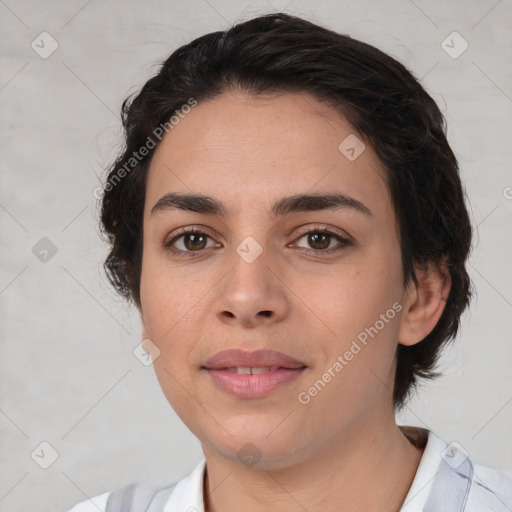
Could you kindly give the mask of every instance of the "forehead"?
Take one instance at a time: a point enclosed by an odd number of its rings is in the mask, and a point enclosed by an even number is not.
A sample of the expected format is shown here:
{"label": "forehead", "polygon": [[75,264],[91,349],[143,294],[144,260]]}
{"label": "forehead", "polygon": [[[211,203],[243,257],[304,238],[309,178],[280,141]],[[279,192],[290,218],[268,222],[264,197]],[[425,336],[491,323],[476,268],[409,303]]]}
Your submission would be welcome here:
{"label": "forehead", "polygon": [[329,105],[306,93],[288,93],[255,97],[239,91],[229,91],[213,99],[201,102],[184,115],[157,147],[150,166],[146,192],[146,215],[158,198],[166,192],[197,193],[219,197],[230,206],[230,211],[247,211],[254,202],[269,204],[286,194],[339,192],[354,197],[363,203],[389,201],[383,168],[373,149],[367,144],[363,146],[362,138],[342,114]]}

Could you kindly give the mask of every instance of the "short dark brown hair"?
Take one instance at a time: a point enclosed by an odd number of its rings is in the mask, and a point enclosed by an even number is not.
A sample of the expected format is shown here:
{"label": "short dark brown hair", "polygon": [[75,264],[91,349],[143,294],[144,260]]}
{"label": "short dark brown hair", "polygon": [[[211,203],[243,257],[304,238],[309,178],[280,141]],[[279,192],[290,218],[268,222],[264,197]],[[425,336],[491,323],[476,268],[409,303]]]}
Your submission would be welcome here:
{"label": "short dark brown hair", "polygon": [[432,378],[440,374],[434,370],[441,348],[457,334],[461,315],[472,297],[471,284],[465,265],[470,250],[472,231],[456,159],[447,141],[445,119],[434,101],[415,78],[402,64],[373,46],[291,15],[277,13],[258,17],[233,26],[228,30],[206,34],[175,50],[137,95],[125,99],[121,108],[126,147],[109,168],[101,202],[101,227],[111,248],[104,266],[111,283],[120,294],[140,307],[140,289],[143,213],[147,175],[154,147],[139,161],[130,160],[154,135],[156,128],[164,125],[193,98],[197,101],[211,99],[229,90],[238,89],[254,95],[279,92],[306,92],[327,103],[344,115],[365,141],[373,147],[386,170],[388,188],[394,207],[400,239],[404,285],[416,280],[414,267],[445,262],[450,273],[452,284],[443,314],[432,332],[421,342],[412,346],[397,345],[397,366],[393,396],[395,408],[401,410],[419,378]]}

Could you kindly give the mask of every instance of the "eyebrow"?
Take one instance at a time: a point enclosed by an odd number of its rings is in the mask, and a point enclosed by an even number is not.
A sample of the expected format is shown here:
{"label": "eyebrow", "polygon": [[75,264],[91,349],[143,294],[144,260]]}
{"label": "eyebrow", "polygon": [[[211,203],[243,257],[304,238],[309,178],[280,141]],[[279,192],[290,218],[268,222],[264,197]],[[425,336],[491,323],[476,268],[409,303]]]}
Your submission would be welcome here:
{"label": "eyebrow", "polygon": [[[346,208],[353,209],[368,216],[372,216],[371,210],[357,199],[338,193],[332,194],[298,194],[284,197],[278,200],[272,205],[270,212],[271,217],[279,217],[296,212],[327,210],[336,210]],[[225,218],[230,214],[223,204],[214,198],[201,194],[190,194],[168,193],[160,198],[151,209],[150,215],[174,209],[179,209],[209,215],[215,215]]]}

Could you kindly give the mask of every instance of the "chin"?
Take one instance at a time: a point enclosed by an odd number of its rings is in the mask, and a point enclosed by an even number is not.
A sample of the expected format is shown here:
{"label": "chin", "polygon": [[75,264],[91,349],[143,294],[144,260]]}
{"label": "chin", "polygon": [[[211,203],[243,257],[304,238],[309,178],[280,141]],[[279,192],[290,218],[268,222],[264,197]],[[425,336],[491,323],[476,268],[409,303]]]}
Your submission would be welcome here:
{"label": "chin", "polygon": [[228,446],[216,447],[217,451],[225,458],[231,460],[232,462],[248,469],[261,470],[270,470],[283,469],[297,462],[297,451],[295,445],[287,445],[280,442],[278,447],[266,441],[255,439],[251,440],[241,439],[237,445],[236,441]]}
{"label": "chin", "polygon": [[227,432],[219,426],[220,431],[215,432],[215,436],[207,436],[207,442],[201,441],[204,450],[206,444],[205,456],[211,449],[226,459],[249,468],[265,470],[284,468],[298,461],[297,436],[291,433],[289,429],[275,430],[276,422],[267,428],[262,429],[261,423],[258,424],[257,429],[252,430],[245,425],[239,432],[231,425],[226,426]]}

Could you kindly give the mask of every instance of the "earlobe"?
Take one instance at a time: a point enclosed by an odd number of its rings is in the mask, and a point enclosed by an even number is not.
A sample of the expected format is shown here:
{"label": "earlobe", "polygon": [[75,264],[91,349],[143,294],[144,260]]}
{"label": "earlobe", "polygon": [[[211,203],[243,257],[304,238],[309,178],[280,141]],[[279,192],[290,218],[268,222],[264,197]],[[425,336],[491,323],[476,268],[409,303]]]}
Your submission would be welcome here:
{"label": "earlobe", "polygon": [[398,337],[398,342],[403,345],[411,346],[423,340],[434,328],[438,322],[444,310],[451,286],[451,279],[450,274],[445,263],[436,265],[430,263],[426,269],[416,269],[417,283],[411,282],[404,294],[403,309]]}

